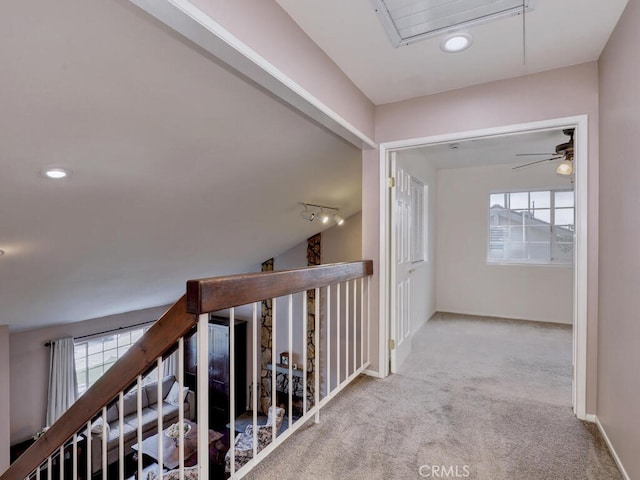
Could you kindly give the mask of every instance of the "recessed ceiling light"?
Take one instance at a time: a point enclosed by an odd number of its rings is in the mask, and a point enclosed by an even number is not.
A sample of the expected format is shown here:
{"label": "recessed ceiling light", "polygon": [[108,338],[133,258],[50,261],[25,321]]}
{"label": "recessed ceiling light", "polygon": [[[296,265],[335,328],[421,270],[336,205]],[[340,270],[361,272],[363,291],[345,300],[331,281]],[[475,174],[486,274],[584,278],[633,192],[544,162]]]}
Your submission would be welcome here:
{"label": "recessed ceiling light", "polygon": [[61,179],[69,177],[69,170],[59,167],[48,167],[43,169],[42,173],[46,178],[53,179]]}
{"label": "recessed ceiling light", "polygon": [[3,256],[5,253],[5,251],[1,250],[0,251],[0,256]]}
{"label": "recessed ceiling light", "polygon": [[471,46],[472,42],[472,38],[470,34],[464,33],[456,33],[458,34],[451,35],[447,37],[442,41],[440,46],[443,51],[449,53],[456,53],[465,50]]}

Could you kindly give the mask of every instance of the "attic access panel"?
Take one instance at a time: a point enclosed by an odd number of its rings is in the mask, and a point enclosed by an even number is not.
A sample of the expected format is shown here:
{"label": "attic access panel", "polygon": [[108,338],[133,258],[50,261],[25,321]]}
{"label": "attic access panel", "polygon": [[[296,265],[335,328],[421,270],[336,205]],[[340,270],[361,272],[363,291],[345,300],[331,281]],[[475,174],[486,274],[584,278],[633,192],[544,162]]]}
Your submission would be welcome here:
{"label": "attic access panel", "polygon": [[433,36],[509,16],[520,15],[533,9],[534,0],[372,0],[377,14],[394,46],[408,45],[414,42]]}

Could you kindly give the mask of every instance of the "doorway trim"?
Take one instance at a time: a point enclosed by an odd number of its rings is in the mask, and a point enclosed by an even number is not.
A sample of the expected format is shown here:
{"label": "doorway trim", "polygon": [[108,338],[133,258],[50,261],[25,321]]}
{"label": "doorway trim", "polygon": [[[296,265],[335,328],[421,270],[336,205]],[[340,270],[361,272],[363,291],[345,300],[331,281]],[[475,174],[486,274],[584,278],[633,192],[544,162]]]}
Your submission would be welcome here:
{"label": "doorway trim", "polygon": [[588,115],[574,116],[460,132],[381,143],[379,147],[379,170],[380,176],[379,189],[379,228],[380,254],[379,271],[379,362],[378,371],[381,377],[389,376],[389,346],[391,320],[390,301],[390,230],[391,226],[390,195],[388,180],[390,174],[389,153],[393,151],[451,142],[543,130],[576,127],[574,160],[576,164],[575,173],[576,222],[574,270],[573,309],[573,364],[572,401],[574,414],[580,419],[587,420],[591,417],[586,414],[587,342],[587,324],[588,302],[587,295],[588,261]]}

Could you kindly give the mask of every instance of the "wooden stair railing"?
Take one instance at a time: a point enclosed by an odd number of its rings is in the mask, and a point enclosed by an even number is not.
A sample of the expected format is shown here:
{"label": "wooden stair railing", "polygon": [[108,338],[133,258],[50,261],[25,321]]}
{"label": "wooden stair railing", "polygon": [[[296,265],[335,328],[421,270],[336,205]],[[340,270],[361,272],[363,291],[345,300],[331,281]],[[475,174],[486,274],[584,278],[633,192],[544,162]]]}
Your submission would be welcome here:
{"label": "wooden stair railing", "polygon": [[137,377],[146,371],[178,341],[195,327],[196,317],[186,312],[186,295],[179,300],[110,368],[79,399],[22,455],[0,476],[0,480],[22,480],[34,471],[39,465],[93,418],[104,406],[135,381]]}
{"label": "wooden stair railing", "polygon": [[200,314],[248,304],[293,293],[325,286],[333,283],[342,282],[372,275],[373,271],[373,263],[370,259],[356,262],[330,264],[289,270],[253,273],[197,280],[191,280],[187,282],[187,312],[194,314]]}
{"label": "wooden stair railing", "polygon": [[138,376],[149,370],[158,359],[168,353],[180,338],[186,336],[197,325],[197,315],[252,303],[289,294],[372,275],[374,266],[370,259],[356,262],[342,263],[288,270],[245,274],[188,281],[186,294],[179,300],[110,368],[71,406],[67,412],[0,476],[0,480],[23,480],[35,470],[77,432],[83,428],[106,405],[136,380]]}

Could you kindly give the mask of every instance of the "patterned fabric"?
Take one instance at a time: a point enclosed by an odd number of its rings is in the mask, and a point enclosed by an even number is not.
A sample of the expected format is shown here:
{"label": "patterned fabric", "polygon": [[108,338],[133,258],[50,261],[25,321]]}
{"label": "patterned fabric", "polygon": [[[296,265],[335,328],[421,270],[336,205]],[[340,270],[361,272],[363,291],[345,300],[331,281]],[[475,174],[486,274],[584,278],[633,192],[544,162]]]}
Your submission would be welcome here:
{"label": "patterned fabric", "polygon": [[[184,479],[189,480],[198,479],[198,469],[197,465],[192,467],[184,467]],[[164,473],[162,478],[165,480],[177,480],[180,478],[180,474],[179,469],[175,469],[165,473]],[[156,470],[152,470],[148,473],[147,480],[155,480],[159,477]]]}
{"label": "patterned fabric", "polygon": [[[268,419],[266,425],[257,426],[257,451],[258,453],[271,443],[272,439],[272,429],[274,425],[274,416],[275,420],[276,433],[278,432],[284,418],[285,410],[281,408],[275,408],[275,416],[274,413],[274,407],[269,407],[268,414]],[[245,432],[240,434],[236,437],[234,446],[235,462],[235,470],[236,472],[253,457],[253,425],[247,425]],[[226,453],[225,460],[225,472],[231,472],[231,449]]]}

